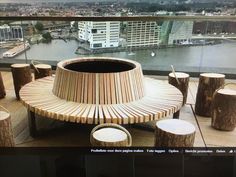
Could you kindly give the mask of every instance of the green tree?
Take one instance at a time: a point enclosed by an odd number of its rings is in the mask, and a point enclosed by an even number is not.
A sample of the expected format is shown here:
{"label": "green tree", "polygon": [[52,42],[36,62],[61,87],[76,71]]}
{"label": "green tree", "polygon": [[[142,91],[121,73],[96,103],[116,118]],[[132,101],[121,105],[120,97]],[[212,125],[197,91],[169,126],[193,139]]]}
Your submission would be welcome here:
{"label": "green tree", "polygon": [[45,43],[51,42],[52,38],[51,34],[48,32],[47,32],[42,35],[43,39],[43,42],[47,42]]}
{"label": "green tree", "polygon": [[35,29],[40,32],[42,32],[44,28],[43,24],[41,22],[37,22],[35,25]]}

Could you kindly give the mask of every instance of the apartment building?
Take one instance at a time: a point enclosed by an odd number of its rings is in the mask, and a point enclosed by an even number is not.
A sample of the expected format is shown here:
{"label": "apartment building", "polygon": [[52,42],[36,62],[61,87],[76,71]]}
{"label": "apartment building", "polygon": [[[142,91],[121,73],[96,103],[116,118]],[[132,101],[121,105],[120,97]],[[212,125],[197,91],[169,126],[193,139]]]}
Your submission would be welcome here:
{"label": "apartment building", "polygon": [[156,46],[160,44],[160,26],[154,21],[131,21],[127,22],[127,46],[130,47],[137,47],[152,46]]}
{"label": "apartment building", "polygon": [[192,36],[193,30],[193,21],[174,21],[172,25],[171,31],[170,31],[168,39],[168,44],[170,45],[187,44],[191,43]]}
{"label": "apartment building", "polygon": [[5,24],[1,26],[0,27],[0,42],[4,42],[14,40],[19,40],[23,41],[23,34],[22,27],[18,26],[9,26]]}
{"label": "apartment building", "polygon": [[90,21],[88,22],[78,22],[79,33],[78,35],[80,40],[88,41],[91,49],[101,48],[105,48],[118,47],[119,45],[120,26],[120,22],[115,22],[117,21],[111,22],[96,22]]}

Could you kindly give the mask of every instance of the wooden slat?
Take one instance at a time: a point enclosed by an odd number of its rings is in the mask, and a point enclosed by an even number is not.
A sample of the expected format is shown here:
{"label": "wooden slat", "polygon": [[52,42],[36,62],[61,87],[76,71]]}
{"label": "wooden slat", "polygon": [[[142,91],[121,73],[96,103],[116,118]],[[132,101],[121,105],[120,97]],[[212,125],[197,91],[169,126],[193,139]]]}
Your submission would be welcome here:
{"label": "wooden slat", "polygon": [[100,84],[99,91],[100,99],[99,104],[105,104],[105,101],[104,96],[105,98],[104,93],[105,95],[104,90],[104,83],[103,74],[100,74],[99,77]]}

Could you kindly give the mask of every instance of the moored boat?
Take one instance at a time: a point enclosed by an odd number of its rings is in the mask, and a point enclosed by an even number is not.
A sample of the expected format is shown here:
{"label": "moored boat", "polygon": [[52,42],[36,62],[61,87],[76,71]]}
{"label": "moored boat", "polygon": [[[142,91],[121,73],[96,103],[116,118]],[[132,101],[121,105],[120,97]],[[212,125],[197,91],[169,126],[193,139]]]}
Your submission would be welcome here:
{"label": "moored boat", "polygon": [[28,42],[27,41],[24,45],[24,43],[13,48],[3,53],[3,57],[6,58],[10,58],[15,56],[30,48],[30,46]]}

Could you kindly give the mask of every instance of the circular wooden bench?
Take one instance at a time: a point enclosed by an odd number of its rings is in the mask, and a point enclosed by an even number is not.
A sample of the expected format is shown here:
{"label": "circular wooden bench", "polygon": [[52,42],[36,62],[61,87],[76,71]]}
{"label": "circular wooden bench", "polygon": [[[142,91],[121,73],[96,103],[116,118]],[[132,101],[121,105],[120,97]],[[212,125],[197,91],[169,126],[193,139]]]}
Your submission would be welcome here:
{"label": "circular wooden bench", "polygon": [[63,61],[58,63],[55,77],[51,76],[39,79],[26,85],[21,89],[20,94],[22,102],[27,108],[29,112],[29,124],[31,137],[35,135],[37,127],[35,120],[35,114],[58,120],[86,124],[101,124],[105,123],[130,124],[141,123],[159,119],[172,114],[180,109],[182,105],[183,97],[182,93],[175,87],[167,83],[153,79],[143,77],[142,69],[140,64],[134,61],[123,59],[99,57],[79,58]]}
{"label": "circular wooden bench", "polygon": [[90,141],[93,146],[106,146],[110,147],[127,146],[131,146],[132,144],[132,139],[130,134],[126,129],[121,126],[116,124],[112,124],[108,123],[109,124],[101,124],[96,126],[91,132],[90,137]]}
{"label": "circular wooden bench", "polygon": [[187,122],[183,120],[175,119],[165,119],[167,120],[163,120],[157,121],[156,125],[155,134],[155,146],[158,147],[192,147],[194,143],[195,135],[195,128],[192,124]]}
{"label": "circular wooden bench", "polygon": [[224,84],[225,79],[225,75],[221,74],[213,73],[202,73],[199,78],[199,82],[196,99],[195,109],[195,113],[200,116],[209,117],[211,116],[211,107],[212,97],[215,91]]}

